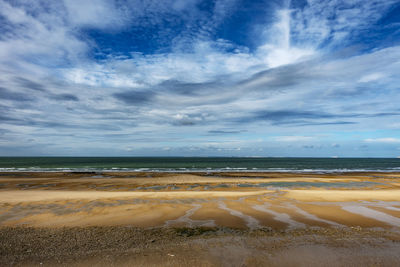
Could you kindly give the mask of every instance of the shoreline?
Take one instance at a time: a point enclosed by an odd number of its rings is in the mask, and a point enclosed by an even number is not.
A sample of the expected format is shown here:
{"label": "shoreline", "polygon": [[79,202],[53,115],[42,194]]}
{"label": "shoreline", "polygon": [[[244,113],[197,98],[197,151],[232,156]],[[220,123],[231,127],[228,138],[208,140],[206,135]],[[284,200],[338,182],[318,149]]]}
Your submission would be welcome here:
{"label": "shoreline", "polygon": [[310,171],[310,172],[292,170],[286,171],[280,171],[272,170],[274,171],[256,170],[229,170],[223,171],[217,170],[181,171],[173,171],[169,170],[161,171],[153,171],[151,170],[147,171],[143,170],[133,171],[117,170],[113,171],[101,170],[94,170],[82,171],[78,170],[58,171],[57,170],[47,171],[37,170],[39,171],[25,170],[17,171],[13,170],[7,171],[0,170],[0,175],[19,174],[36,174],[40,173],[47,174],[45,173],[60,174],[98,174],[102,173],[111,174],[109,173],[116,174],[172,174],[170,175],[179,174],[188,174],[203,175],[234,174],[262,174],[269,175],[273,174],[277,175],[294,174],[327,175],[337,175],[362,174],[366,175],[373,174],[393,174],[400,175],[400,170],[394,170],[389,172],[384,170],[352,170],[341,172],[342,171],[322,173]]}
{"label": "shoreline", "polygon": [[259,169],[250,169],[248,170],[240,168],[236,170],[235,168],[229,169],[208,169],[203,169],[195,170],[191,169],[185,170],[179,170],[167,169],[163,170],[153,169],[118,169],[114,170],[104,169],[83,169],[75,168],[77,169],[65,168],[68,170],[63,170],[63,168],[58,169],[54,170],[46,170],[46,168],[35,170],[29,170],[29,168],[24,168],[20,170],[11,169],[11,170],[0,169],[0,174],[17,173],[78,173],[82,174],[113,173],[156,173],[187,174],[193,173],[194,174],[215,174],[222,173],[220,174],[231,173],[276,173],[283,174],[287,173],[300,174],[349,174],[353,173],[356,174],[379,173],[400,173],[400,171],[398,168],[389,170],[375,169],[371,170],[365,169],[336,169],[332,170],[328,169],[320,169],[310,170],[312,169],[298,170],[289,169],[281,170]]}

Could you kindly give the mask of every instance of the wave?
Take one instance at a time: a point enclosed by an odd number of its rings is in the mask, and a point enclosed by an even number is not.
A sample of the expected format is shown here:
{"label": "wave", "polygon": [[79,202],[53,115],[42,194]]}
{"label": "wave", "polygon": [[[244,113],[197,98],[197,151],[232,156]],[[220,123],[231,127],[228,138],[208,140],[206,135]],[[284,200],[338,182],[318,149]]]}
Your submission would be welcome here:
{"label": "wave", "polygon": [[220,172],[278,172],[286,173],[284,172],[305,173],[336,173],[359,172],[400,172],[400,167],[386,168],[346,168],[324,169],[314,169],[308,168],[304,169],[298,168],[249,168],[241,167],[233,168],[231,167],[215,168],[208,167],[204,168],[139,168],[113,167],[109,168],[105,167],[91,167],[83,168],[61,167],[54,168],[34,167],[9,167],[7,168],[0,168],[0,172],[174,172],[178,173],[193,172],[205,173]]}

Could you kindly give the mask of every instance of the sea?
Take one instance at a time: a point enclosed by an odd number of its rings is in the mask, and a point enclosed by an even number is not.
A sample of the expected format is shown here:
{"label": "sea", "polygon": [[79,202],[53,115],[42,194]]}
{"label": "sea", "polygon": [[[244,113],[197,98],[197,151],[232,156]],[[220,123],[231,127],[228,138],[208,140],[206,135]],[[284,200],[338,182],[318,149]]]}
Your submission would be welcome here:
{"label": "sea", "polygon": [[122,172],[231,172],[293,172],[316,173],[355,172],[400,172],[400,158],[305,158],[283,157],[189,157],[0,157],[0,172]]}

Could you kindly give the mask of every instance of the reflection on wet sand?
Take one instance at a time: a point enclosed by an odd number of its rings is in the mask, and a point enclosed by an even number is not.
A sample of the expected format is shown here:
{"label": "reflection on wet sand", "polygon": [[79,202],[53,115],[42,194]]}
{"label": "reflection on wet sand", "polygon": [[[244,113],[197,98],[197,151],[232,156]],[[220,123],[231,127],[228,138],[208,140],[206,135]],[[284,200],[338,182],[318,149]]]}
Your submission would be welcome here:
{"label": "reflection on wet sand", "polygon": [[382,173],[315,174],[261,173],[252,174],[228,173],[218,173],[214,175],[165,173],[107,173],[91,175],[83,173],[16,173],[1,174],[0,183],[0,225],[5,226],[19,225],[45,227],[80,226],[100,226],[179,227],[215,226],[256,229],[263,228],[282,230],[312,227],[353,227],[382,228],[386,229],[400,227],[400,175],[395,173],[386,174]]}

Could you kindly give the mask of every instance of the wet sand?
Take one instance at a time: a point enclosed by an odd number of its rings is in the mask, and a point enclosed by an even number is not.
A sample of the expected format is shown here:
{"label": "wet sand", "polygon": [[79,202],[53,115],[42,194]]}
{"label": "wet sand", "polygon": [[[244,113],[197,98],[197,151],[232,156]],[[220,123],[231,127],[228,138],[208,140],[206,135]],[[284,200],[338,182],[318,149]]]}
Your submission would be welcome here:
{"label": "wet sand", "polygon": [[[14,263],[27,264],[31,261],[44,261],[45,265],[57,263],[38,254],[20,253],[16,245],[17,240],[27,247],[46,243],[50,233],[54,234],[55,241],[67,238],[65,234],[90,236],[97,231],[106,233],[110,240],[101,242],[108,243],[125,231],[134,231],[137,236],[147,236],[141,241],[148,245],[148,240],[163,240],[165,247],[159,247],[152,253],[141,245],[127,245],[122,258],[116,256],[120,252],[110,252],[109,258],[122,264],[161,264],[168,249],[168,239],[178,252],[186,251],[180,260],[174,256],[167,256],[173,266],[191,264],[192,251],[205,256],[196,258],[194,265],[215,266],[237,264],[220,255],[233,254],[236,249],[246,247],[246,254],[241,262],[248,265],[258,265],[262,263],[279,266],[293,264],[286,260],[300,253],[312,256],[314,249],[324,251],[334,258],[340,255],[339,251],[353,241],[360,242],[360,248],[353,251],[353,263],[369,263],[360,257],[370,249],[363,247],[364,242],[376,251],[375,260],[384,264],[399,261],[390,254],[392,250],[400,248],[398,234],[400,230],[400,173],[350,173],[342,174],[270,173],[0,173],[0,217],[1,265]],[[100,265],[105,263],[90,257],[105,250],[80,237],[74,247],[86,246],[83,250],[92,256],[77,256],[73,246],[69,257],[56,249],[51,255],[61,258],[57,264]],[[288,244],[283,251],[270,248],[275,241],[272,237],[277,234]],[[187,239],[181,232],[199,231],[195,229],[208,229]],[[146,259],[141,253],[149,253],[159,256]],[[225,247],[219,253],[216,245],[222,241]],[[325,259],[318,256],[316,264],[323,263]],[[248,261],[253,254],[258,254],[254,262]],[[259,244],[247,248],[249,241]],[[342,235],[346,235],[346,239],[336,239]],[[121,242],[129,242],[121,237]],[[158,257],[160,261],[151,261]],[[96,247],[92,252],[90,246]]]}

